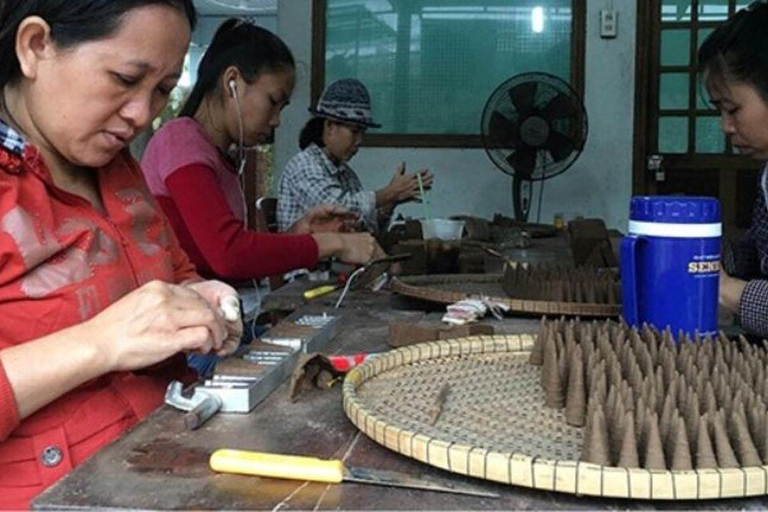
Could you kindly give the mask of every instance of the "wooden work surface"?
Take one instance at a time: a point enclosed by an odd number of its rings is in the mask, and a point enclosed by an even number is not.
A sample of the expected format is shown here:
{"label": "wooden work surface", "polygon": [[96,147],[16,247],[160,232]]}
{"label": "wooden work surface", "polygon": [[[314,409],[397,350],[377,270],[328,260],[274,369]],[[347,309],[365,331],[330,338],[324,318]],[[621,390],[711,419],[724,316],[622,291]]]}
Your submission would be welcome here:
{"label": "wooden work surface", "polygon": [[[647,502],[585,498],[507,486],[466,478],[431,467],[389,451],[362,435],[346,418],[342,409],[340,385],[326,392],[313,391],[291,404],[286,383],[250,414],[218,414],[197,431],[184,430],[180,412],[163,406],[125,436],[99,453],[37,499],[33,506],[38,509],[120,508],[151,509],[231,509],[267,510],[384,509],[397,510],[500,509],[690,509],[696,507],[711,509],[765,509],[764,498],[697,502]],[[450,494],[345,483],[340,485],[298,482],[213,473],[208,466],[208,455],[218,448],[232,448],[314,456],[322,458],[344,458],[348,465],[400,471],[444,482],[469,482],[501,494],[501,499],[479,498]],[[337,334],[327,352],[342,354],[387,350],[388,323],[394,321],[438,320],[439,314],[414,309],[417,304],[387,293],[354,292],[343,307]],[[537,332],[539,320],[518,318],[491,322],[499,333]],[[303,285],[290,285],[276,294],[266,303],[283,307],[290,303],[298,303]],[[333,295],[302,307],[309,314],[333,302]]]}

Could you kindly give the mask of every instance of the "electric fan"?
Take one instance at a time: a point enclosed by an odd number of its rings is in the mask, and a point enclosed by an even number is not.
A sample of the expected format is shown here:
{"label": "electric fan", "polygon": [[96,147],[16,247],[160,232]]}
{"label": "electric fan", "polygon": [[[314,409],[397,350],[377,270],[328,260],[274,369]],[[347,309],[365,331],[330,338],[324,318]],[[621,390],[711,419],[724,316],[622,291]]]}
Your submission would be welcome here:
{"label": "electric fan", "polygon": [[503,172],[513,177],[512,190],[515,221],[527,222],[531,204],[531,182],[548,179],[564,172],[576,161],[584,147],[588,131],[587,115],[583,104],[573,89],[560,78],[546,73],[537,72],[517,75],[502,83],[490,96],[483,111],[481,129],[483,144],[490,159]]}

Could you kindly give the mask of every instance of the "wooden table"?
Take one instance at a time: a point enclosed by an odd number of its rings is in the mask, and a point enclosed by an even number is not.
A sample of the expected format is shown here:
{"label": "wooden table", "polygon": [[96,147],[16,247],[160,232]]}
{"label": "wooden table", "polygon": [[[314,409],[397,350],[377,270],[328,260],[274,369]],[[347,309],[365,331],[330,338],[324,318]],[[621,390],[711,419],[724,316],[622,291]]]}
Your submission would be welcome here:
{"label": "wooden table", "polygon": [[[288,385],[283,385],[249,415],[219,414],[197,431],[184,430],[179,412],[168,407],[162,407],[122,438],[106,448],[39,497],[33,505],[37,509],[126,508],[149,509],[231,509],[268,510],[291,509],[313,510],[338,509],[443,510],[466,509],[689,509],[700,506],[710,509],[765,509],[764,499],[671,503],[595,499],[524,489],[466,478],[431,467],[389,451],[362,435],[347,419],[342,411],[340,385],[326,392],[311,392],[292,404],[288,397]],[[331,485],[218,474],[208,469],[208,457],[214,450],[224,447],[345,459],[348,464],[407,472],[444,482],[469,482],[500,494],[500,499],[477,498],[450,494],[352,484]],[[387,349],[387,323],[398,320],[412,321],[439,318],[437,314],[415,309],[415,304],[387,293],[355,292],[343,308],[338,332],[330,348],[331,353],[377,352]],[[517,318],[493,322],[498,333],[537,332],[539,319]],[[268,305],[283,307],[300,302],[301,286],[291,285],[270,299]],[[333,295],[302,308],[308,314],[334,301]]]}

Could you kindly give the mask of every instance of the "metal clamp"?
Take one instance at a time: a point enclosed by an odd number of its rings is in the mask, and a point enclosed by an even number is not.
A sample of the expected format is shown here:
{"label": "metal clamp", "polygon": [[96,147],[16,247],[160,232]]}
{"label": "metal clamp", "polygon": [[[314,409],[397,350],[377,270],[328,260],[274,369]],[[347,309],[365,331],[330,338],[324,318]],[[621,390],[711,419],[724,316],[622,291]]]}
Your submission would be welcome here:
{"label": "metal clamp", "polygon": [[188,412],[184,416],[184,424],[190,430],[194,430],[198,428],[217,412],[221,409],[222,401],[220,397],[216,395],[199,388],[195,388],[192,396],[188,398],[183,395],[183,384],[178,381],[172,381],[167,388],[165,396],[165,403],[180,410]]}

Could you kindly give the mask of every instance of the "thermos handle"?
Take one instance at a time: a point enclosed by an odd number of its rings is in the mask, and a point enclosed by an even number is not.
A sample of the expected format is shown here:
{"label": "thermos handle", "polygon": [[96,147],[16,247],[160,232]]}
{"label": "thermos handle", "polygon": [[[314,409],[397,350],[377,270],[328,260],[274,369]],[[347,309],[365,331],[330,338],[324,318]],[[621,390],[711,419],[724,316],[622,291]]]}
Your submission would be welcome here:
{"label": "thermos handle", "polygon": [[623,309],[625,317],[625,321],[630,325],[639,325],[640,319],[637,292],[637,274],[636,255],[637,245],[642,239],[636,235],[629,234],[625,237],[622,245],[621,258],[622,290]]}

